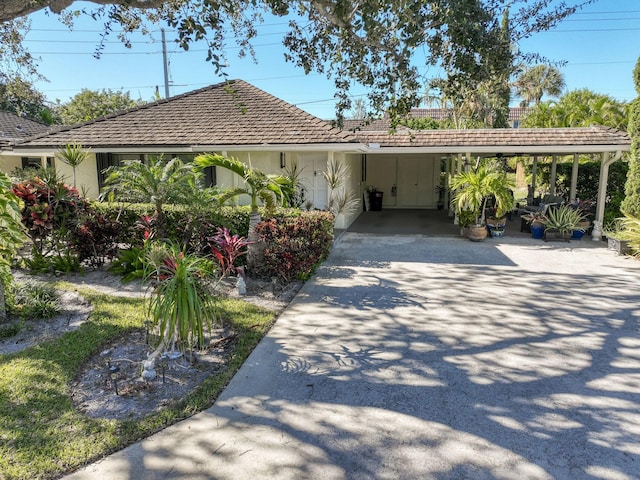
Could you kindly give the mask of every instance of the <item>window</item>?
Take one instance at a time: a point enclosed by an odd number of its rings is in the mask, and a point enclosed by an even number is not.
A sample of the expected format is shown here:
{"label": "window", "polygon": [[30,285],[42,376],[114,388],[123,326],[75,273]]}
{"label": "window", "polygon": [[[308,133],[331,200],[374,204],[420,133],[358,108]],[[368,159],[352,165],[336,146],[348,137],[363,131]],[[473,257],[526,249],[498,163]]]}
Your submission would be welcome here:
{"label": "window", "polygon": [[[42,157],[22,157],[22,169],[28,169],[32,168],[37,169],[42,167]],[[54,166],[54,161],[53,157],[47,157],[45,161],[45,167],[50,168]]]}
{"label": "window", "polygon": [[[147,157],[152,156],[158,156],[161,154],[124,154],[102,153],[97,153],[96,158],[98,174],[98,186],[101,191],[104,185],[105,176],[104,172],[109,167],[122,165],[124,160],[139,160],[144,162]],[[204,176],[203,181],[205,187],[216,186],[216,174],[215,167],[207,167],[203,172]],[[165,158],[178,158],[186,163],[192,162],[197,154],[176,154],[174,155],[165,155]]]}

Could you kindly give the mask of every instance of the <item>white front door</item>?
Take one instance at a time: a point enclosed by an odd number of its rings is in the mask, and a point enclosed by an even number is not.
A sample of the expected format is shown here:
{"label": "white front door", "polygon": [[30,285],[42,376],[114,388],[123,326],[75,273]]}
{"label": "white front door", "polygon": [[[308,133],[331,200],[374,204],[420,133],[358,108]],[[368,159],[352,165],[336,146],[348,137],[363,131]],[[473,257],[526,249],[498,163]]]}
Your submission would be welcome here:
{"label": "white front door", "polygon": [[313,208],[321,209],[325,209],[327,205],[328,189],[327,183],[323,173],[326,169],[327,163],[327,157],[326,153],[303,153],[298,156],[298,168],[300,172],[299,180],[304,189],[305,198],[305,202],[311,202]]}

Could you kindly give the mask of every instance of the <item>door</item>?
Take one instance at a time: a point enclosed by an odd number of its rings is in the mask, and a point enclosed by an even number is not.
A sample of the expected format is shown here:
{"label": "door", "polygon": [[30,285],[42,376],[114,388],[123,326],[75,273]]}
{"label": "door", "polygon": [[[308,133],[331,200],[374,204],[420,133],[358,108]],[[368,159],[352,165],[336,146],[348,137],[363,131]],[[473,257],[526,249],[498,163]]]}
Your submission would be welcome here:
{"label": "door", "polygon": [[313,208],[325,209],[327,205],[328,191],[327,183],[323,173],[326,169],[327,161],[327,156],[323,153],[304,153],[299,155],[298,160],[298,165],[300,173],[299,180],[304,190],[304,195],[305,203],[311,201]]}
{"label": "door", "polygon": [[398,199],[397,206],[406,208],[435,208],[437,201],[436,181],[439,177],[439,163],[434,161],[434,157],[423,155],[402,155],[398,157],[397,167],[398,171],[397,175],[398,181],[397,196]]}

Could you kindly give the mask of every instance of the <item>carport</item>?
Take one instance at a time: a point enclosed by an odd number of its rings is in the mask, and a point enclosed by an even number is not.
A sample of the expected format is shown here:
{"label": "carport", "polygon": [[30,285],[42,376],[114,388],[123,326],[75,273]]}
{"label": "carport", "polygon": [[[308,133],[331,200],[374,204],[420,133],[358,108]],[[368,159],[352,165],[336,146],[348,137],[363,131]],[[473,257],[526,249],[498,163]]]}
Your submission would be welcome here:
{"label": "carport", "polygon": [[[501,158],[514,157],[533,158],[532,191],[535,191],[537,164],[542,161],[551,162],[551,194],[555,191],[556,168],[557,162],[564,157],[572,157],[573,163],[571,188],[569,201],[575,201],[580,155],[588,155],[601,161],[597,205],[593,231],[594,240],[601,239],[609,166],[630,150],[630,139],[626,133],[616,129],[599,126],[583,128],[555,128],[447,130],[413,130],[399,126],[395,132],[390,132],[388,122],[378,121],[362,127],[352,129],[359,141],[366,145],[366,152],[363,156],[363,179],[367,185],[374,185],[384,191],[397,194],[397,198],[416,200],[414,205],[403,203],[388,197],[385,208],[435,208],[436,187],[439,183],[438,173],[455,174],[473,164],[479,158]],[[404,193],[405,189],[414,189],[415,193]],[[445,196],[445,206],[449,202]]]}

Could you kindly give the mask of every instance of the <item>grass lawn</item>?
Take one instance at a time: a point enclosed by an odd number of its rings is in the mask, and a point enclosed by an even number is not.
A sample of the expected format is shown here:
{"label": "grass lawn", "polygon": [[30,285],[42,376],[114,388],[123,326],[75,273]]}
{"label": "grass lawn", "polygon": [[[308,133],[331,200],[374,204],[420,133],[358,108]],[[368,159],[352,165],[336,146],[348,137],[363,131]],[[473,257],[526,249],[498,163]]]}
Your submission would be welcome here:
{"label": "grass lawn", "polygon": [[[18,353],[0,356],[0,479],[39,479],[54,478],[132,443],[210,406],[272,324],[276,314],[242,301],[226,299],[220,301],[219,308],[222,317],[229,320],[238,334],[235,349],[226,368],[211,376],[181,402],[139,420],[102,420],[90,418],[75,410],[69,395],[69,382],[74,378],[84,362],[111,340],[143,326],[145,307],[144,300],[104,295],[90,289],[80,289],[79,293],[92,303],[94,310],[88,321],[77,330]],[[76,288],[63,282],[60,288]]]}

